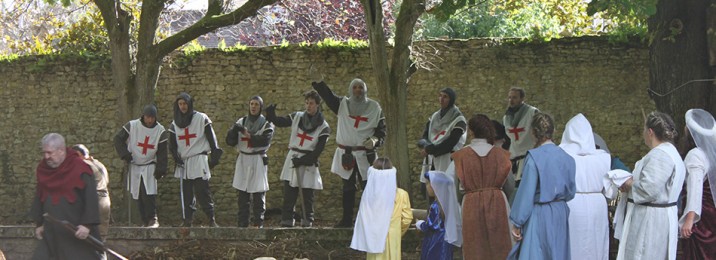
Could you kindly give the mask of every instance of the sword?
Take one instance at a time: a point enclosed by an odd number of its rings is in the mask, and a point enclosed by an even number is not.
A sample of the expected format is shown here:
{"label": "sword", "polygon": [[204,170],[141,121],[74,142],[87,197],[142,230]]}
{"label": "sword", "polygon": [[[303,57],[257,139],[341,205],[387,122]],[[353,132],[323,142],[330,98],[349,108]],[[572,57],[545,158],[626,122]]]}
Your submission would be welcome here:
{"label": "sword", "polygon": [[[87,239],[82,239],[89,244],[97,250],[107,252],[112,255],[119,259],[123,260],[127,260],[129,259],[105,246],[104,243],[92,235],[88,235]],[[55,218],[48,213],[43,214],[44,219],[51,223],[61,226],[70,232],[75,233],[78,228],[74,225],[65,220],[59,220]]]}
{"label": "sword", "polygon": [[131,174],[131,162],[128,162],[127,165],[126,184],[126,188],[128,195],[127,202],[128,207],[127,208],[128,216],[127,221],[128,219],[128,225],[132,226],[131,225],[131,199],[132,201],[131,194],[131,188],[130,184]]}
{"label": "sword", "polygon": [[302,180],[303,178],[302,176],[305,171],[306,166],[298,166],[303,168],[304,171],[300,174],[299,173],[299,168],[294,168],[292,172],[296,175],[298,183],[299,194],[299,198],[301,202],[302,214],[302,227],[304,223],[309,223],[309,222],[306,215],[306,209],[303,192],[302,184],[303,184]]}
{"label": "sword", "polygon": [[183,184],[183,180],[185,176],[186,172],[186,168],[183,166],[178,166],[175,168],[180,169],[181,169],[180,180],[180,196],[182,212],[182,220],[186,220],[185,212],[184,197]]}

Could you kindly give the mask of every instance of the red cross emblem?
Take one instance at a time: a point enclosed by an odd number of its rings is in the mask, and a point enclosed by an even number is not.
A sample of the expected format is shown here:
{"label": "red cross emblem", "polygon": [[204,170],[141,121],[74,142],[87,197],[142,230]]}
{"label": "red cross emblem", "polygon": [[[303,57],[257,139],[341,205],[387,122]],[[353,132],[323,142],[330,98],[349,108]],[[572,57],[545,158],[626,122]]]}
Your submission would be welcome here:
{"label": "red cross emblem", "polygon": [[189,134],[189,132],[188,128],[185,128],[184,130],[184,134],[183,136],[179,136],[179,140],[185,140],[185,146],[189,146],[190,144],[190,139],[192,138],[196,138],[196,134]]}
{"label": "red cross emblem", "polygon": [[444,130],[442,131],[436,135],[433,141],[436,141],[441,135],[445,135],[446,131]]}
{"label": "red cross emblem", "polygon": [[313,139],[314,138],[308,135],[304,132],[305,133],[297,134],[297,137],[301,138],[301,140],[299,146],[303,146],[305,140],[312,141]]}
{"label": "red cross emblem", "polygon": [[367,122],[368,120],[368,118],[367,117],[355,116],[348,116],[351,118],[355,120],[354,127],[354,128],[358,128],[359,125],[361,121]]}
{"label": "red cross emblem", "polygon": [[520,140],[519,139],[519,133],[525,131],[524,128],[513,127],[508,130],[508,132],[514,134],[515,140],[516,141]]}
{"label": "red cross emblem", "polygon": [[144,143],[141,143],[141,142],[137,144],[139,147],[142,147],[142,154],[145,155],[147,154],[147,150],[150,149],[154,149],[155,147],[154,145],[150,144],[149,143],[149,136],[145,136]]}
{"label": "red cross emblem", "polygon": [[249,137],[243,137],[239,140],[244,141],[248,142],[247,143],[247,148],[252,148],[252,145]]}

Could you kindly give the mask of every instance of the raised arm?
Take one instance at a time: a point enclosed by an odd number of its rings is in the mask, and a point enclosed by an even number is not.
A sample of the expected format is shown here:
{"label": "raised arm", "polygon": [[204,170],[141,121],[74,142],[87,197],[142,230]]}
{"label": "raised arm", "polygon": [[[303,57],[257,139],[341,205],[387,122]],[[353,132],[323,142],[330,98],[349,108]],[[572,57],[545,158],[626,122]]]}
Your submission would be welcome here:
{"label": "raised arm", "polygon": [[328,86],[325,82],[321,81],[312,83],[313,88],[314,88],[325,102],[331,111],[337,114],[340,104],[342,97],[335,95],[334,93]]}
{"label": "raised arm", "polygon": [[265,112],[267,121],[268,121],[274,124],[274,126],[279,127],[290,127],[292,124],[292,118],[295,113],[290,114],[283,117],[277,117],[275,111],[275,105],[270,105],[266,108]]}

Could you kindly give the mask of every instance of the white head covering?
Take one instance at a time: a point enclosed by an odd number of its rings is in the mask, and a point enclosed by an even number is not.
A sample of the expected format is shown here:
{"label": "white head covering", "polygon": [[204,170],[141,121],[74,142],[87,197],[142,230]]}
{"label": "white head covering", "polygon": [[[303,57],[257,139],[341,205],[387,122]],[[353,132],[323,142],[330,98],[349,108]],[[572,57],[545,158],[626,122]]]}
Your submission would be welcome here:
{"label": "white head covering", "polygon": [[397,190],[396,168],[381,170],[370,167],[368,170],[367,184],[362,196],[350,247],[356,250],[372,253],[381,253],[385,251],[385,245],[394,207]]}
{"label": "white head covering", "polygon": [[453,178],[447,174],[437,171],[430,171],[427,173],[431,185],[440,204],[445,216],[444,225],[446,232],[444,238],[445,241],[459,247],[462,245],[462,217],[460,204],[458,203],[455,182]]}
{"label": "white head covering", "polygon": [[716,201],[716,167],[713,166],[716,165],[716,121],[710,113],[702,109],[691,109],[686,112],[685,118],[686,124],[693,139],[698,148],[704,152],[708,158],[710,167],[707,170],[707,174],[713,199]]}
{"label": "white head covering", "polygon": [[593,131],[589,121],[580,113],[575,116],[567,122],[560,146],[564,150],[568,153],[575,155],[585,155],[601,153],[605,153],[605,151],[596,149]]}

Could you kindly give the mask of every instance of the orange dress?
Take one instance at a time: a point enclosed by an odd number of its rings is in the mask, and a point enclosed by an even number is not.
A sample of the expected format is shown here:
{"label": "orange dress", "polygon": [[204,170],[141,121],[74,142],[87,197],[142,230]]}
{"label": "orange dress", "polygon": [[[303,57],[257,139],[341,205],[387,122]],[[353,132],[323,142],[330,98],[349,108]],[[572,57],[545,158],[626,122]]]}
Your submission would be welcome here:
{"label": "orange dress", "polygon": [[463,226],[462,230],[463,236],[463,243],[462,250],[464,259],[505,259],[512,246],[509,228],[507,198],[501,189],[506,180],[511,169],[511,164],[508,152],[498,147],[493,147],[484,158],[480,156],[468,146],[452,154],[455,165],[455,171],[466,193],[463,198]]}

